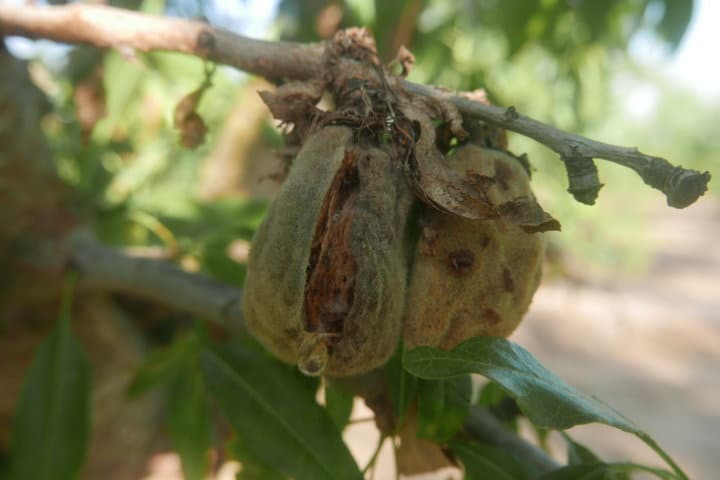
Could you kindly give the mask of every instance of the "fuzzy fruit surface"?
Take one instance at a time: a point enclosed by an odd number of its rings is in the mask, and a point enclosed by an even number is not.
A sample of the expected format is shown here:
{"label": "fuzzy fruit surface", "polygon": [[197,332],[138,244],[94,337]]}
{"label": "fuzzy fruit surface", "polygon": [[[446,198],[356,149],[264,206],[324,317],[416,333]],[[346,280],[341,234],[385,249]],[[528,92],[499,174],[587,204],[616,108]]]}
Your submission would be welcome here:
{"label": "fuzzy fruit surface", "polygon": [[[410,277],[404,327],[405,346],[409,348],[423,345],[449,349],[474,336],[485,335],[507,337],[520,323],[540,282],[544,241],[541,233],[529,233],[524,229],[501,218],[485,220],[470,220],[426,207],[422,215],[421,235],[416,248]],[[527,173],[517,159],[501,151],[468,144],[459,148],[448,162],[460,174],[468,173],[495,180],[486,192],[491,203],[499,205],[510,199],[526,197],[534,200]]]}
{"label": "fuzzy fruit surface", "polygon": [[401,166],[379,147],[356,144],[351,128],[331,126],[322,128],[306,140],[293,163],[289,175],[272,204],[251,245],[243,304],[248,329],[268,350],[285,361],[298,364],[305,373],[316,375],[345,376],[363,373],[382,365],[394,351],[401,335],[406,294],[407,264],[407,245],[406,224],[413,197],[404,179]]}

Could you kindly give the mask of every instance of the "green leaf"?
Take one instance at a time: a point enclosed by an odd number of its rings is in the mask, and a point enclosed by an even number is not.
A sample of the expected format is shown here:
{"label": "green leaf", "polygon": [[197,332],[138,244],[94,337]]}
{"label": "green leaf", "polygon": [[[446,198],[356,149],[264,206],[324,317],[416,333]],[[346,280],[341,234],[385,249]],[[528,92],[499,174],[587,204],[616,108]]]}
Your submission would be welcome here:
{"label": "green leaf", "polygon": [[693,0],[664,0],[664,10],[662,18],[657,28],[658,32],[664,40],[668,42],[673,50],[677,49],[681,41],[687,30],[693,15]]}
{"label": "green leaf", "polygon": [[451,442],[452,451],[460,458],[464,467],[466,480],[481,480],[485,479],[502,480],[523,480],[531,478],[527,468],[511,455],[502,449],[474,442],[464,441]]}
{"label": "green leaf", "polygon": [[242,286],[244,283],[247,269],[245,264],[236,261],[228,255],[228,249],[231,243],[237,239],[237,235],[228,234],[224,236],[216,236],[210,239],[202,245],[200,252],[200,260],[203,267],[203,271],[212,277],[227,284]]}
{"label": "green leaf", "polygon": [[90,388],[90,367],[82,347],[72,334],[70,323],[70,303],[72,292],[72,281],[68,281],[64,292],[60,318],[55,327],[39,348],[25,377],[13,423],[9,464],[10,479],[61,480],[77,478],[84,459],[89,430]]}
{"label": "green leaf", "polygon": [[401,344],[396,351],[386,364],[384,370],[393,407],[393,417],[395,420],[397,430],[403,423],[406,412],[417,392],[418,379],[407,371],[404,366],[404,348]]}
{"label": "green leaf", "polygon": [[236,480],[287,480],[287,476],[282,474],[276,469],[268,465],[258,458],[249,449],[244,441],[235,435],[228,444],[228,449],[231,457],[238,460],[242,465],[242,469],[236,476]]}
{"label": "green leaf", "polygon": [[480,391],[477,402],[478,405],[489,407],[499,405],[503,401],[509,397],[501,387],[496,382],[488,381]]}
{"label": "green leaf", "polygon": [[594,464],[571,465],[549,472],[536,479],[539,480],[618,480],[628,478],[629,473],[638,472],[648,472],[663,480],[673,480],[677,478],[673,473],[663,470],[636,464],[628,463],[592,463]]}
{"label": "green leaf", "polygon": [[345,445],[340,434],[325,410],[318,405],[300,374],[290,370],[276,361],[262,354],[236,345],[203,351],[201,362],[207,386],[213,397],[251,453],[266,464],[297,480],[310,479],[362,479],[361,474]]}
{"label": "green leaf", "polygon": [[477,402],[478,405],[486,407],[492,415],[506,425],[510,430],[518,432],[518,419],[522,413],[517,405],[515,399],[509,396],[496,382],[488,381],[481,390]]}
{"label": "green leaf", "polygon": [[568,434],[561,432],[567,444],[568,460],[568,465],[577,465],[582,464],[597,463],[602,461],[595,453],[585,446],[573,440]]}
{"label": "green leaf", "polygon": [[169,385],[167,400],[168,415],[167,420],[173,446],[181,458],[185,478],[190,480],[205,478],[209,467],[208,452],[211,446],[209,412],[203,379],[198,364],[200,349],[207,340],[207,334],[202,323],[197,322],[193,331],[180,337],[167,347],[151,353],[136,372],[128,390],[131,396],[138,395],[161,385]]}
{"label": "green leaf", "polygon": [[534,432],[536,436],[538,445],[541,449],[546,451],[546,452],[550,453],[550,448],[548,443],[549,435],[552,432],[549,429],[535,425],[536,424],[531,424]]}
{"label": "green leaf", "polygon": [[498,383],[515,398],[521,410],[536,425],[547,428],[563,430],[576,425],[594,422],[606,424],[636,435],[660,455],[673,469],[679,478],[687,479],[686,475],[680,468],[657,444],[653,439],[620,413],[594,397],[579,392],[544,367],[528,352],[519,346],[502,338],[490,337],[475,337],[459,345],[449,352],[427,347],[419,347],[405,354],[405,368],[412,374],[425,379],[438,380],[473,373],[481,374]]}
{"label": "green leaf", "polygon": [[461,430],[469,411],[472,386],[470,376],[465,375],[445,380],[432,381],[420,380],[418,388],[418,419],[417,436],[444,443]]}
{"label": "green leaf", "polygon": [[325,397],[326,409],[330,417],[340,432],[343,430],[348,423],[353,409],[354,397],[353,395],[328,385],[325,385]]}
{"label": "green leaf", "polygon": [[138,368],[128,388],[128,395],[137,396],[155,387],[169,383],[185,368],[191,360],[197,358],[201,344],[197,334],[193,332],[179,338],[170,345],[164,348],[156,350],[149,354]]}
{"label": "green leaf", "polygon": [[[566,432],[561,432],[561,434],[566,441],[568,454],[568,464],[573,465],[594,464],[603,463],[602,459],[593,452],[587,447],[575,441]],[[630,475],[626,472],[609,472],[610,478],[614,480],[630,480]]]}
{"label": "green leaf", "polygon": [[168,418],[170,435],[175,451],[180,455],[184,475],[187,480],[201,480],[207,476],[209,464],[208,456],[211,446],[209,412],[203,379],[199,370],[192,364],[188,364],[187,370],[182,374],[177,376],[170,393],[168,404],[169,413]]}

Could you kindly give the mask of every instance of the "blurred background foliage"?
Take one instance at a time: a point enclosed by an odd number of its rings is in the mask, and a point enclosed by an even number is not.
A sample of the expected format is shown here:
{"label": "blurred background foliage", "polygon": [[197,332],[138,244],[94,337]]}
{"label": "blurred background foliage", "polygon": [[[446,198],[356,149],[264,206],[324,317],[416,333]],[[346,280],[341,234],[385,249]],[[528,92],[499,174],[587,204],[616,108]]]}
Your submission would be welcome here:
{"label": "blurred background foliage", "polygon": [[[694,0],[508,0],[458,1],[424,0],[372,1],[282,0],[278,4],[257,1],[153,0],[117,0],[118,6],[199,18],[243,34],[301,41],[318,41],[347,26],[364,25],[375,33],[381,57],[390,61],[401,44],[409,48],[418,59],[409,79],[459,90],[485,89],[493,103],[516,106],[522,112],[562,128],[611,143],[631,145],[691,168],[708,169],[719,140],[712,120],[720,113],[718,103],[704,105],[697,97],[659,76],[629,53],[632,42],[640,37],[667,56],[677,49],[692,17]],[[219,68],[197,108],[208,127],[207,141],[194,151],[181,146],[173,122],[173,109],[180,99],[202,84],[204,67],[200,60],[167,53],[100,52],[91,48],[51,49],[24,45],[26,52],[46,61],[34,64],[35,77],[54,103],[44,123],[63,178],[76,189],[78,207],[94,216],[100,237],[115,244],[171,246],[174,255],[186,256],[211,274],[241,284],[244,270],[226,254],[235,239],[249,239],[286,167],[275,153],[282,149],[282,139],[253,92],[267,87],[230,68]],[[535,189],[543,205],[561,221],[564,232],[552,237],[561,250],[601,269],[634,269],[642,266],[652,245],[641,227],[647,213],[661,208],[665,198],[644,186],[632,172],[598,161],[604,188],[595,207],[578,204],[565,192],[567,185],[563,166],[552,152],[530,140],[512,134],[511,149],[518,153],[527,152],[535,169]],[[632,111],[632,96],[649,90],[656,103],[650,111]]]}

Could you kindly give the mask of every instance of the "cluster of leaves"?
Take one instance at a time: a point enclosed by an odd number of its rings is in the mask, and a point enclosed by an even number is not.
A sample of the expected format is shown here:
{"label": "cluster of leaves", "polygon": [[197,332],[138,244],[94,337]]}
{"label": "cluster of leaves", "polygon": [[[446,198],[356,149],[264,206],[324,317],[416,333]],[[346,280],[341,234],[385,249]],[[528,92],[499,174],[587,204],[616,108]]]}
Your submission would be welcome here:
{"label": "cluster of leaves", "polygon": [[[60,176],[72,189],[76,209],[81,217],[90,219],[98,237],[106,243],[127,246],[145,246],[162,248],[174,258],[191,257],[204,272],[220,280],[240,286],[244,281],[245,267],[228,256],[228,247],[236,240],[249,241],[265,213],[267,202],[263,200],[228,198],[199,202],[196,194],[200,167],[209,155],[228,116],[242,79],[228,69],[220,69],[211,76],[212,86],[208,85],[203,61],[188,56],[169,54],[147,54],[128,59],[117,52],[98,53],[95,49],[79,47],[70,54],[63,70],[46,70],[51,85],[44,87],[55,107],[42,123]],[[173,117],[173,105],[184,105],[183,99],[196,92],[199,85],[208,89],[187,115],[201,115],[210,132],[205,143],[194,149],[183,148],[182,144],[184,132]],[[101,79],[92,102],[77,95],[93,72],[100,72]],[[83,123],[81,111],[94,101],[105,113],[89,125]],[[269,145],[279,145],[280,135],[267,125],[260,141]]]}
{"label": "cluster of leaves", "polygon": [[[619,413],[600,401],[575,390],[538,363],[527,351],[507,340],[489,337],[475,337],[448,352],[424,347],[405,352],[401,349],[383,370],[391,389],[395,418],[403,419],[411,405],[417,405],[417,436],[442,444],[463,467],[467,479],[492,478],[554,480],[585,478],[627,479],[632,472],[646,471],[664,480],[688,478],[654,440]],[[131,398],[156,388],[165,389],[168,430],[188,480],[204,478],[209,468],[209,450],[215,448],[225,451],[225,457],[237,459],[244,465],[237,478],[362,479],[362,473],[342,439],[341,433],[348,424],[354,396],[307,376],[271,357],[251,339],[240,336],[223,343],[212,342],[199,322],[194,330],[187,332],[167,347],[150,354],[137,372],[128,392]],[[15,419],[12,447],[6,467],[9,479],[74,479],[81,468],[88,436],[90,386],[88,361],[71,331],[70,304],[73,281],[68,281],[59,323],[37,352],[25,380]],[[567,445],[568,465],[545,473],[523,455],[476,441],[463,429],[472,409],[486,409],[507,423],[508,432],[515,428],[518,416],[523,415],[541,431],[565,429],[590,422],[604,423],[638,436],[665,459],[671,470],[629,463],[607,463],[563,432]],[[232,435],[221,438],[212,434],[214,407],[221,411],[232,428]],[[483,389],[478,400],[472,401],[472,374],[480,374],[491,380]],[[324,406],[316,401],[319,388],[326,390]]]}

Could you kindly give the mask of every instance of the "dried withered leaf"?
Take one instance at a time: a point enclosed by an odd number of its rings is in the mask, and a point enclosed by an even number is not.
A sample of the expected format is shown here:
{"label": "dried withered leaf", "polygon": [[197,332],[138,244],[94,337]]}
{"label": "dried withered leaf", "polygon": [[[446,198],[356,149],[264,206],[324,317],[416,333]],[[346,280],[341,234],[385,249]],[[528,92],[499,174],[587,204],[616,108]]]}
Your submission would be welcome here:
{"label": "dried withered leaf", "polygon": [[435,128],[430,117],[427,112],[412,105],[405,105],[402,109],[403,115],[416,125],[420,135],[415,141],[414,151],[407,158],[405,164],[406,175],[414,189],[417,196],[426,203],[434,208],[467,218],[492,218],[494,213],[491,205],[482,197],[482,193],[466,182],[465,173],[450,168],[441,152],[437,149]]}
{"label": "dried withered leaf", "polygon": [[188,94],[181,99],[176,106],[174,113],[174,125],[180,132],[180,141],[182,145],[188,148],[195,148],[204,143],[207,132],[207,127],[203,119],[196,111],[199,100],[207,87],[203,86]]}
{"label": "dried withered leaf", "polygon": [[98,121],[105,117],[107,113],[106,98],[105,90],[103,80],[103,67],[97,67],[91,74],[77,84],[74,94],[74,99],[76,114],[79,123],[81,127],[83,141],[87,141]]}
{"label": "dried withered leaf", "polygon": [[364,27],[353,27],[337,31],[333,37],[332,41],[326,47],[326,55],[330,58],[338,59],[342,57],[351,58],[369,64],[378,63],[377,53],[375,40],[372,34]]}
{"label": "dried withered leaf", "polygon": [[[448,349],[469,338],[480,335],[507,336],[518,326],[540,282],[544,241],[541,234],[528,232],[518,220],[529,214],[521,210],[533,202],[517,200],[510,208],[518,208],[516,212],[505,212],[493,219],[480,221],[463,218],[426,207],[422,214],[422,232],[416,248],[408,289],[408,299],[404,324],[404,341],[408,348],[425,345]],[[463,171],[473,170],[481,181],[493,180],[486,189],[489,201],[507,207],[508,203],[500,203],[498,199],[505,195],[517,199],[532,199],[528,177],[520,162],[505,153],[468,145],[460,148],[453,158],[453,168]]]}
{"label": "dried withered leaf", "polygon": [[305,373],[343,376],[363,373],[383,364],[395,349],[400,335],[405,296],[405,225],[412,197],[393,159],[380,149],[356,144],[352,130],[344,127],[326,127],[308,137],[294,162],[289,174],[252,243],[243,300],[248,329],[275,355],[289,362],[297,363]]}
{"label": "dried withered leaf", "polygon": [[390,63],[390,67],[396,65],[400,65],[402,70],[399,74],[400,77],[407,77],[414,65],[416,60],[414,55],[403,45],[401,45],[396,54],[396,57]]}
{"label": "dried withered leaf", "polygon": [[263,101],[268,107],[275,118],[284,122],[291,123],[304,119],[308,114],[312,114],[315,110],[315,106],[320,100],[323,94],[325,86],[324,82],[320,80],[309,80],[305,81],[290,82],[282,85],[273,91],[260,91],[259,94]]}
{"label": "dried withered leaf", "polygon": [[[483,220],[501,218],[531,231],[559,230],[560,224],[541,208],[530,191],[522,192],[513,187],[512,183],[503,179],[507,169],[503,165],[518,162],[505,152],[498,150],[485,149],[469,144],[458,148],[456,154],[448,157],[443,156],[436,146],[436,130],[427,112],[413,105],[405,105],[402,110],[404,115],[419,127],[420,135],[416,140],[414,151],[407,159],[405,164],[406,174],[414,188],[416,195],[429,205],[441,211],[465,218]],[[500,158],[510,159],[510,162],[499,161]]]}
{"label": "dried withered leaf", "polygon": [[400,445],[396,448],[396,459],[398,472],[402,475],[415,475],[434,471],[448,467],[457,467],[456,463],[451,460],[439,444],[417,436],[418,415],[417,406],[413,406],[407,412],[404,423],[399,432]]}
{"label": "dried withered leaf", "polygon": [[519,226],[530,233],[556,230],[560,230],[560,223],[542,209],[536,200],[529,186],[527,173],[521,161],[508,153],[500,150],[479,147],[473,144],[469,144],[458,148],[455,154],[449,160],[453,169],[465,170],[466,182],[477,187],[487,202],[493,206],[497,217]]}

